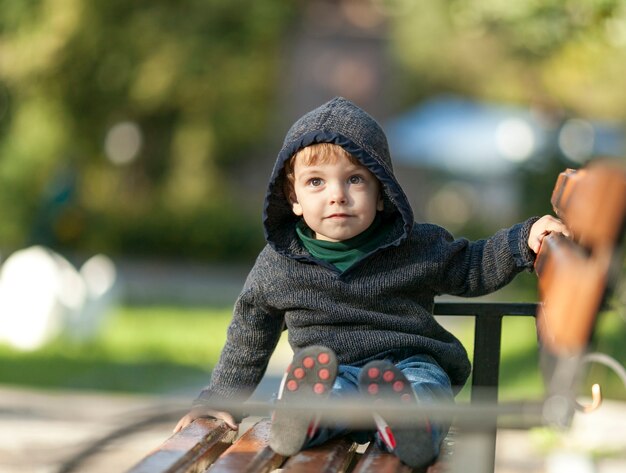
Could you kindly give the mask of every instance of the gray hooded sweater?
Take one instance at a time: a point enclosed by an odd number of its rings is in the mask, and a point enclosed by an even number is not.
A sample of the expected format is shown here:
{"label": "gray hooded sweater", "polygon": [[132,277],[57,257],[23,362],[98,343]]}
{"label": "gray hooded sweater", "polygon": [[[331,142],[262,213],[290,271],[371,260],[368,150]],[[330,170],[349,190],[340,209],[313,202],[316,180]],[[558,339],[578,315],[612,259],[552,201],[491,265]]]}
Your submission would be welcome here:
{"label": "gray hooded sweater", "polygon": [[[335,98],[303,116],[288,131],[271,176],[264,207],[264,227],[267,244],[258,257],[236,303],[225,346],[209,383],[194,404],[210,404],[214,401],[248,397],[259,383],[283,330],[287,328],[289,341],[294,351],[310,345],[324,345],[335,351],[340,364],[362,365],[373,358],[398,355],[427,354],[433,357],[448,374],[454,386],[463,386],[470,372],[470,364],[465,349],[455,337],[438,324],[432,314],[434,297],[443,293],[464,296],[479,296],[496,290],[508,283],[521,270],[532,267],[535,255],[527,245],[529,230],[535,218],[500,231],[489,239],[472,242],[465,239],[455,239],[444,229],[432,224],[415,223],[409,203],[394,175],[386,138],[379,124],[364,111],[345,99]],[[339,145],[358,158],[381,182],[384,193],[383,219],[392,222],[392,231],[379,247],[342,272],[329,263],[317,260],[308,253],[297,236],[295,228],[299,218],[294,215],[283,191],[284,164],[299,149],[318,142],[331,142]]]}

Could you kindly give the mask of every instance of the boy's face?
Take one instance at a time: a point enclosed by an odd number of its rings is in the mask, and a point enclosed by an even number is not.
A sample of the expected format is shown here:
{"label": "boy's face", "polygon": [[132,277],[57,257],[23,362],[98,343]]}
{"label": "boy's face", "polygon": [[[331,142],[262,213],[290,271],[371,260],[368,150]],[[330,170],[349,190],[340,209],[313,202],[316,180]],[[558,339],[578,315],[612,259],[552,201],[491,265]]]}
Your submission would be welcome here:
{"label": "boy's face", "polygon": [[359,234],[368,228],[374,220],[377,210],[383,210],[383,205],[379,181],[367,168],[359,164],[353,164],[347,157],[337,154],[328,162],[306,165],[301,157],[297,156],[294,163],[294,192],[290,198],[294,214],[303,217],[307,225],[314,233],[316,239],[336,242],[346,240]]}

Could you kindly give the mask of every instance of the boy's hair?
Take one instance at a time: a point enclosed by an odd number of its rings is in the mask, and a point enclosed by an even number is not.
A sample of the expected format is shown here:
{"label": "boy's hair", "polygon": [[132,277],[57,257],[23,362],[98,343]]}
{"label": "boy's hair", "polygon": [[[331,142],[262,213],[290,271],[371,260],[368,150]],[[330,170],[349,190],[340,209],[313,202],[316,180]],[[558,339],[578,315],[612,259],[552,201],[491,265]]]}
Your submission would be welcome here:
{"label": "boy's hair", "polygon": [[360,161],[340,146],[332,143],[316,143],[301,149],[292,156],[285,164],[284,170],[283,191],[288,200],[290,200],[294,190],[294,166],[296,158],[301,156],[305,165],[308,166],[320,163],[322,164],[335,162],[337,155],[345,157],[353,164],[362,165]]}

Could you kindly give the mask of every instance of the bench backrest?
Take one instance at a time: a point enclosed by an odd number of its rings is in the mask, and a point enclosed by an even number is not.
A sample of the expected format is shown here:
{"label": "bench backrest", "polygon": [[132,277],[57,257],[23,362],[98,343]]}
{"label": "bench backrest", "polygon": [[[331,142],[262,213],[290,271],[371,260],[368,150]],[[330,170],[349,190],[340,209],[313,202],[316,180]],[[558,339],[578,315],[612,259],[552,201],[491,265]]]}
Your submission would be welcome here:
{"label": "bench backrest", "polygon": [[[541,352],[541,367],[547,392],[543,419],[550,424],[569,426],[576,408],[581,409],[576,399],[584,358],[592,336],[597,316],[611,292],[622,268],[622,244],[626,211],[626,166],[623,162],[599,160],[577,171],[567,170],[559,176],[551,200],[554,210],[571,232],[570,239],[559,235],[549,235],[545,238],[537,258],[535,268],[539,278],[539,304],[537,318]],[[600,403],[599,386],[592,387],[594,406]]]}
{"label": "bench backrest", "polygon": [[556,234],[546,237],[537,258],[535,269],[539,277],[539,295],[541,303],[538,314],[539,333],[544,348],[558,356],[571,356],[584,352],[590,339],[596,316],[616,278],[617,267],[621,265],[620,243],[623,235],[626,212],[626,166],[619,162],[602,160],[576,171],[570,169],[560,174],[551,199],[554,210],[571,232],[571,239]]}

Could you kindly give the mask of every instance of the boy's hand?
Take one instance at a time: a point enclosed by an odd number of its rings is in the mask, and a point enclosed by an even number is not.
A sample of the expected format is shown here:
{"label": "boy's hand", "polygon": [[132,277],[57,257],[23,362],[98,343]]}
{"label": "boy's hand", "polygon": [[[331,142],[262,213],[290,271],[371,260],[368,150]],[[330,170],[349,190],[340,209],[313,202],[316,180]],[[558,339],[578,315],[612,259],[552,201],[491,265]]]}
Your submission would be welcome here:
{"label": "boy's hand", "polygon": [[172,433],[176,433],[180,431],[196,419],[202,417],[212,417],[223,421],[232,429],[236,431],[238,427],[232,415],[227,412],[217,411],[202,407],[194,407],[191,411],[181,418],[175,427]]}
{"label": "boy's hand", "polygon": [[545,215],[535,222],[531,227],[528,240],[528,245],[535,253],[539,252],[542,243],[545,236],[551,233],[560,233],[566,236],[570,236],[570,233],[566,226],[558,219],[549,215]]}

